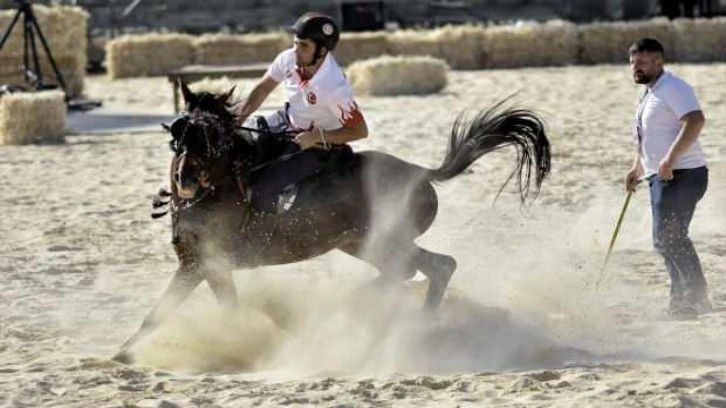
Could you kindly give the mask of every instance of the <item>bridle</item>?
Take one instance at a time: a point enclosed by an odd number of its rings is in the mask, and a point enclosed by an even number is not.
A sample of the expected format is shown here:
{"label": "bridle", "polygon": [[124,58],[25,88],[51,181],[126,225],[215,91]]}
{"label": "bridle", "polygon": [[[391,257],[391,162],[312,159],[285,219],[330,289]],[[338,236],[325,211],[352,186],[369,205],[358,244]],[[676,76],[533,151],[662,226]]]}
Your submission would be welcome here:
{"label": "bridle", "polygon": [[[176,173],[180,172],[184,163],[187,159],[187,140],[193,128],[198,130],[205,141],[206,151],[204,155],[195,155],[194,159],[202,169],[208,168],[209,163],[227,158],[235,153],[235,137],[252,143],[248,136],[241,134],[240,131],[259,134],[267,134],[291,139],[298,131],[287,131],[274,133],[261,129],[238,125],[230,126],[218,114],[196,110],[192,116],[185,112],[169,129],[173,136],[169,143],[171,150],[176,154],[177,166]],[[194,197],[187,199],[179,198],[176,205],[172,199],[171,212],[188,210],[209,197],[219,188],[219,181],[215,182],[208,181],[205,187],[199,182],[197,192]],[[254,167],[246,166],[237,159],[232,159],[232,176],[237,188],[245,201],[249,202],[249,191],[246,180],[251,171],[269,163],[264,163]],[[178,137],[174,137],[173,132],[178,120],[186,120],[184,128]],[[218,139],[224,142],[212,144],[210,129],[216,127]]]}

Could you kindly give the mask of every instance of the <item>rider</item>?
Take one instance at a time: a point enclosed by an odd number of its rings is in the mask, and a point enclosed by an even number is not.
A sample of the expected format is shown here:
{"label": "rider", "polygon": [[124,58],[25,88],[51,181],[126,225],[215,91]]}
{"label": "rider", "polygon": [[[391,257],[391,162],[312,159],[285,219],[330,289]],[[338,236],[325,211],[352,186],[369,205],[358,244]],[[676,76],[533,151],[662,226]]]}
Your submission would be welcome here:
{"label": "rider", "polygon": [[233,110],[241,123],[257,110],[272,91],[283,81],[287,97],[285,108],[265,117],[257,117],[259,127],[272,132],[293,131],[294,153],[288,150],[283,158],[266,166],[256,173],[252,185],[253,204],[261,210],[278,211],[284,210],[278,203],[280,193],[301,180],[319,172],[331,153],[349,142],[367,137],[368,132],[366,122],[355,100],[352,88],[343,71],[331,53],[337,45],[340,35],[340,30],[332,18],[321,13],[311,12],[301,16],[291,28],[294,38],[293,47],[281,52],[270,65],[266,73],[251,91],[247,99]]}

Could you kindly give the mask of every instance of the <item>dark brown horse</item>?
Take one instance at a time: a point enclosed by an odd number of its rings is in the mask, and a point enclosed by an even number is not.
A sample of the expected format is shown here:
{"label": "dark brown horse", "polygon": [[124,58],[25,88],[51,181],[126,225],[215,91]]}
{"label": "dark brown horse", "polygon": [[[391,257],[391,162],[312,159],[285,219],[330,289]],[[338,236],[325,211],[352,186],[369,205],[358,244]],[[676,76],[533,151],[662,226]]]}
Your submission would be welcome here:
{"label": "dark brown horse", "polygon": [[222,307],[234,308],[240,302],[231,273],[232,269],[297,262],[317,256],[336,248],[373,265],[379,270],[378,284],[400,283],[413,277],[418,269],[429,279],[429,286],[425,301],[426,308],[435,309],[439,304],[456,266],[454,258],[422,249],[413,241],[430,227],[437,213],[438,201],[432,183],[456,177],[481,156],[505,146],[514,146],[517,154],[511,178],[515,178],[522,202],[529,196],[532,174],[536,193],[550,169],[549,143],[541,120],[528,110],[504,108],[502,101],[465,122],[461,117],[455,122],[443,164],[437,169],[422,168],[387,154],[373,151],[337,155],[335,170],[302,182],[294,206],[280,214],[256,211],[249,203],[249,184],[264,158],[250,132],[240,130],[227,108],[228,95],[195,94],[182,84],[188,115],[171,126],[173,158],[171,168],[171,212],[173,219],[173,244],[180,264],[163,296],[145,318],[140,328],[122,347],[114,359],[124,362],[131,361],[130,348],[158,325],[205,279]]}

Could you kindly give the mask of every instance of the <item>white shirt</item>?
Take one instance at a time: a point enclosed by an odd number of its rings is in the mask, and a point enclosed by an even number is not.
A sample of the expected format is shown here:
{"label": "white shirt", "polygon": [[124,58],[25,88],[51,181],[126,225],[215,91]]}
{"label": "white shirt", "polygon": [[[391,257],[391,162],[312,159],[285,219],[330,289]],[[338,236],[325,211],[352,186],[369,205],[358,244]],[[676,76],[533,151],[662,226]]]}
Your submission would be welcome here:
{"label": "white shirt", "polygon": [[[642,161],[646,177],[657,174],[660,162],[666,155],[680,132],[683,125],[679,120],[687,113],[701,109],[699,102],[692,87],[682,79],[669,72],[664,72],[652,87],[646,91],[638,105],[636,114],[634,134],[642,140]],[[681,157],[673,164],[673,169],[685,169],[701,167],[706,165],[705,155],[697,139]]]}
{"label": "white shirt", "polygon": [[267,73],[273,80],[284,83],[289,104],[288,116],[291,124],[298,130],[310,130],[318,128],[325,130],[334,130],[343,127],[353,127],[363,122],[363,117],[354,99],[353,90],[344,73],[332,55],[328,53],[317,72],[309,79],[303,78],[301,69],[297,67],[293,48],[282,52],[277,56],[268,69]]}

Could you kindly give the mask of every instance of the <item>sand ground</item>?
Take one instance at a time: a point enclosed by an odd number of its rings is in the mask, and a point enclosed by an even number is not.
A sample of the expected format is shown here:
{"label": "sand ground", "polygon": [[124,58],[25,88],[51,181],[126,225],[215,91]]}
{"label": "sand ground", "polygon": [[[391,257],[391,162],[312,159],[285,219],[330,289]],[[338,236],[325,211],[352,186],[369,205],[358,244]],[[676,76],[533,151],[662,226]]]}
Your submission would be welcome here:
{"label": "sand ground", "polygon": [[[164,179],[170,156],[164,132],[70,135],[63,146],[1,146],[0,289],[0,406],[142,407],[327,406],[591,406],[726,407],[726,114],[726,64],[668,66],[695,86],[708,120],[701,140],[710,161],[710,185],[693,222],[692,233],[708,278],[715,312],[687,322],[663,319],[669,285],[666,274],[651,246],[647,190],[642,188],[634,196],[609,267],[601,274],[600,263],[625,196],[621,180],[633,157],[629,126],[638,93],[625,66],[606,66],[453,72],[443,93],[424,97],[359,98],[371,128],[369,140],[355,144],[356,149],[380,149],[429,168],[439,165],[453,120],[462,109],[481,109],[517,91],[514,100],[543,114],[553,147],[553,171],[537,201],[522,209],[510,188],[494,203],[494,196],[514,163],[513,152],[506,150],[484,157],[462,176],[437,187],[441,205],[436,223],[418,242],[427,248],[454,256],[460,265],[438,319],[424,317],[418,309],[423,282],[415,282],[395,295],[362,294],[358,288],[376,275],[372,268],[337,251],[303,263],[234,272],[245,306],[235,313],[222,314],[207,287],[200,287],[158,333],[137,348],[138,365],[122,366],[108,360],[133,331],[164,288],[175,267],[168,219],[150,220],[150,198]],[[164,77],[115,81],[93,76],[87,83],[88,95],[103,100],[106,108],[162,116],[172,112],[171,91]],[[263,109],[273,109],[283,99],[277,92]],[[241,81],[247,91],[253,82]]]}

